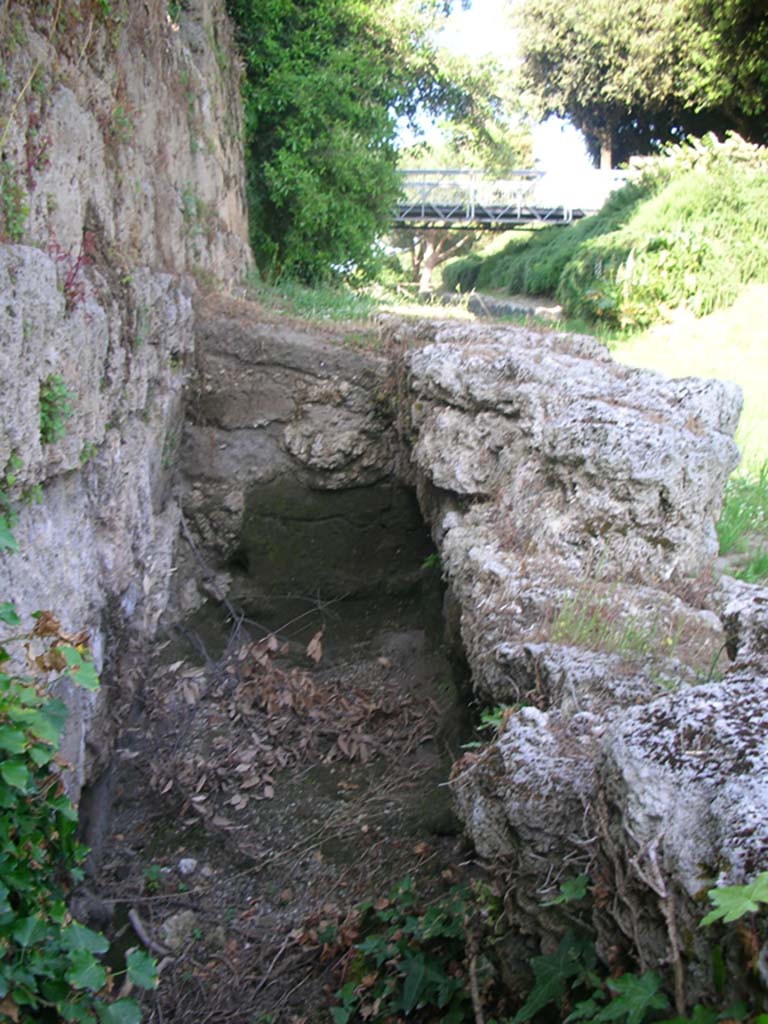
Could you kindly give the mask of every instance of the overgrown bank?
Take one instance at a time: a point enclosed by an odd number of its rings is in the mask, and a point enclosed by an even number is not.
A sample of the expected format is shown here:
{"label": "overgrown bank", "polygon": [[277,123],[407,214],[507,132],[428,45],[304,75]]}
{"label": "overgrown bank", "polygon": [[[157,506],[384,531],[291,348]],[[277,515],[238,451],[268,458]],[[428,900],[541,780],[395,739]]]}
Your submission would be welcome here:
{"label": "overgrown bank", "polygon": [[566,314],[622,328],[641,328],[664,317],[667,311],[683,305],[699,316],[732,303],[747,282],[768,280],[768,152],[733,135],[723,144],[712,137],[675,147],[668,155],[648,160],[630,183],[611,197],[601,212],[565,229],[554,227],[538,231],[524,241],[513,240],[504,250],[483,260],[471,257],[445,269],[444,280],[447,289],[502,291],[556,296]]}

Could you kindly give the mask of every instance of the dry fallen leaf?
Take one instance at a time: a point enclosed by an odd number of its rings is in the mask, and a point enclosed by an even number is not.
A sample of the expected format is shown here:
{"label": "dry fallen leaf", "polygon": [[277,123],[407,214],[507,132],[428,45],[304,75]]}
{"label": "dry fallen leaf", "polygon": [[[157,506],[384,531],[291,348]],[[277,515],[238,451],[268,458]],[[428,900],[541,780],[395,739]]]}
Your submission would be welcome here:
{"label": "dry fallen leaf", "polygon": [[306,655],[317,664],[321,660],[323,652],[322,643],[322,639],[324,632],[324,627],[314,634],[307,647],[306,651]]}
{"label": "dry fallen leaf", "polygon": [[7,1018],[16,1024],[19,1019],[19,1011],[15,1003],[9,997],[5,997],[0,1003],[0,1018]]}
{"label": "dry fallen leaf", "polygon": [[58,620],[54,617],[50,611],[42,610],[37,615],[35,625],[32,630],[32,635],[37,636],[42,636],[51,635],[58,636],[61,630],[61,626]]}

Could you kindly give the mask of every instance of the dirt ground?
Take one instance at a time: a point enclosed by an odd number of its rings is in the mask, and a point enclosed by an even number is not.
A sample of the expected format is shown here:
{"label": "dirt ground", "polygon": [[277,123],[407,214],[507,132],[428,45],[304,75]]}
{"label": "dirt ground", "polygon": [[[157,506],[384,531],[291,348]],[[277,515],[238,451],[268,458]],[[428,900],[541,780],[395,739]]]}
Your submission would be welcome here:
{"label": "dirt ground", "polygon": [[376,899],[409,874],[425,894],[438,894],[457,881],[468,856],[445,784],[452,761],[458,752],[463,728],[450,665],[422,625],[418,604],[403,598],[350,629],[342,610],[303,621],[301,631],[270,634],[240,622],[221,658],[200,660],[200,633],[185,631],[197,652],[170,641],[160,649],[136,719],[122,737],[113,778],[113,815],[93,891],[114,912],[110,929],[118,952],[141,943],[153,951],[162,969],[159,989],[144,998],[145,1020],[152,1024],[255,1024],[328,1021],[332,994],[344,980],[341,955],[323,939],[331,928],[354,939],[354,907],[365,898]]}

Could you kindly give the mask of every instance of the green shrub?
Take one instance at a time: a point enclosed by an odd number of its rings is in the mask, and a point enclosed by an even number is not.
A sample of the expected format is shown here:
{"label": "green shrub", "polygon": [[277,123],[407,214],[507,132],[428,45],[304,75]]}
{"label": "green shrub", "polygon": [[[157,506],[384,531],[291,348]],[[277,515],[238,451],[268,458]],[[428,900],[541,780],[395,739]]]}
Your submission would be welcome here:
{"label": "green shrub", "polygon": [[[83,876],[80,865],[87,851],[75,841],[76,812],[64,791],[56,750],[67,712],[63,703],[48,694],[48,679],[63,677],[87,689],[96,689],[99,682],[82,637],[67,635],[49,612],[36,613],[33,629],[19,632],[20,620],[11,602],[0,603],[0,622],[16,634],[0,643],[0,661],[8,666],[12,642],[25,645],[32,675],[20,675],[10,670],[0,672],[0,943],[0,1015],[23,1024],[60,1020],[109,1024],[137,1024],[141,1016],[135,1001],[123,998],[109,1004],[100,996],[111,989],[110,971],[98,959],[110,948],[106,938],[73,920],[67,909],[67,896]],[[135,951],[127,957],[127,975],[134,985],[150,989],[155,983],[155,966],[146,953]]]}
{"label": "green shrub", "polygon": [[551,227],[535,231],[527,241],[513,241],[504,251],[481,262],[462,261],[445,270],[444,279],[450,287],[470,285],[480,290],[503,289],[512,293],[556,295],[567,315],[601,321],[622,329],[643,327],[663,317],[669,309],[685,306],[699,317],[732,303],[748,281],[768,281],[768,152],[734,137],[721,145],[716,139],[694,140],[648,162],[639,177],[611,197],[601,211],[568,227]]}
{"label": "green shrub", "polygon": [[65,435],[64,424],[73,412],[70,403],[73,396],[66,387],[61,376],[57,374],[50,374],[40,383],[39,398],[39,416],[40,438],[42,444],[49,444],[59,440]]}

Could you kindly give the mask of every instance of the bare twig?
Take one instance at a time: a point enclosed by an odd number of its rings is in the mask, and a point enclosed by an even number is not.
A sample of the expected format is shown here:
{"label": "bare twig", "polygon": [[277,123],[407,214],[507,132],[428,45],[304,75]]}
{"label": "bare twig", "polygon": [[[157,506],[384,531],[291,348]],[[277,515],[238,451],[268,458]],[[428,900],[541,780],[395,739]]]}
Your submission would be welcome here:
{"label": "bare twig", "polygon": [[469,964],[470,986],[474,1015],[476,1024],[485,1024],[483,1010],[479,992],[477,976],[477,959],[476,955],[472,955]]}
{"label": "bare twig", "polygon": [[290,935],[287,935],[277,952],[274,956],[267,970],[258,984],[255,989],[254,995],[261,991],[261,990],[266,984],[277,962],[284,952],[290,941]]}
{"label": "bare twig", "polygon": [[128,913],[128,918],[137,936],[144,946],[152,953],[157,956],[166,957],[168,954],[168,950],[160,944],[154,941],[148,933],[135,907],[132,907]]}

